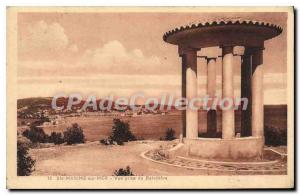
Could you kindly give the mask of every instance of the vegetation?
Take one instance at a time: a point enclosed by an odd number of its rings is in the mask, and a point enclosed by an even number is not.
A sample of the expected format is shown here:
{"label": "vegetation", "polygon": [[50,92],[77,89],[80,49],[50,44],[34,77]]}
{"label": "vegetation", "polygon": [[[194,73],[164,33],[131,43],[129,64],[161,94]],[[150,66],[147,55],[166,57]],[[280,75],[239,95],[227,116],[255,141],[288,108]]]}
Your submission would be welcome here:
{"label": "vegetation", "polygon": [[43,129],[35,126],[31,126],[29,131],[28,129],[23,132],[22,135],[27,138],[33,143],[45,143],[49,141],[49,136],[45,133]]}
{"label": "vegetation", "polygon": [[287,145],[287,130],[285,129],[281,129],[268,126],[265,126],[264,129],[265,144],[270,146],[274,146]]}
{"label": "vegetation", "polygon": [[174,140],[175,139],[176,139],[175,135],[175,131],[171,128],[167,128],[165,138],[165,140],[170,141]]}
{"label": "vegetation", "polygon": [[115,143],[119,145],[123,145],[125,143],[123,142],[133,141],[137,140],[130,130],[130,126],[128,122],[121,121],[120,119],[113,119],[113,123],[111,137],[110,135],[108,139],[102,139],[101,138],[100,143],[106,145],[110,145]]}
{"label": "vegetation", "polygon": [[21,141],[18,141],[17,144],[17,175],[20,176],[29,176],[33,170],[34,169],[35,161],[28,155],[28,151],[29,149],[27,145]]}
{"label": "vegetation", "polygon": [[56,145],[64,143],[64,139],[63,138],[62,133],[58,132],[52,132],[50,136],[49,137],[49,141],[50,143],[54,143]]}
{"label": "vegetation", "polygon": [[121,168],[119,170],[115,170],[114,175],[115,176],[134,176],[133,172],[132,172],[130,167],[128,165],[125,169]]}
{"label": "vegetation", "polygon": [[100,143],[104,145],[109,145],[113,144],[113,141],[110,139],[102,139],[101,138]]}
{"label": "vegetation", "polygon": [[73,126],[68,128],[67,129],[67,130],[63,132],[64,136],[64,140],[68,145],[80,143],[84,143],[85,141],[85,139],[82,128],[76,123],[75,123],[71,125]]}
{"label": "vegetation", "polygon": [[124,142],[133,141],[137,140],[130,130],[130,127],[128,122],[121,121],[120,119],[113,119],[113,123],[114,123],[112,127],[112,134],[110,137],[111,140],[116,142],[119,145],[123,145]]}
{"label": "vegetation", "polygon": [[63,134],[59,132],[51,132],[50,136],[46,134],[42,128],[35,126],[31,126],[29,131],[28,129],[24,131],[23,131],[22,135],[28,139],[34,144],[39,143],[48,143],[61,144],[65,142],[69,145],[79,143],[84,143],[85,141],[83,131],[81,127],[76,123],[63,132]]}
{"label": "vegetation", "polygon": [[35,144],[38,143],[49,143],[60,144],[64,143],[64,139],[62,135],[62,133],[58,132],[52,132],[50,136],[46,134],[42,128],[34,126],[31,126],[30,130],[26,129],[28,130],[23,131],[22,135],[31,141],[31,143]]}

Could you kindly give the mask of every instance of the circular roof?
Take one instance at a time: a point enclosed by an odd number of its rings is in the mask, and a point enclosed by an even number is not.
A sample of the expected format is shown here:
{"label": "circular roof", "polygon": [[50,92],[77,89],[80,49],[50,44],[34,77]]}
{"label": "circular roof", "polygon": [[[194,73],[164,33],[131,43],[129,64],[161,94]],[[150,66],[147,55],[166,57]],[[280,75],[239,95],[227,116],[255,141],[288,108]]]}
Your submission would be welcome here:
{"label": "circular roof", "polygon": [[245,20],[238,18],[236,19],[221,19],[208,22],[198,22],[179,27],[169,31],[164,34],[163,39],[166,42],[177,45],[182,45],[194,48],[200,48],[216,46],[228,45],[251,46],[263,46],[264,41],[272,38],[281,34],[282,28],[276,25],[270,23],[250,20]]}

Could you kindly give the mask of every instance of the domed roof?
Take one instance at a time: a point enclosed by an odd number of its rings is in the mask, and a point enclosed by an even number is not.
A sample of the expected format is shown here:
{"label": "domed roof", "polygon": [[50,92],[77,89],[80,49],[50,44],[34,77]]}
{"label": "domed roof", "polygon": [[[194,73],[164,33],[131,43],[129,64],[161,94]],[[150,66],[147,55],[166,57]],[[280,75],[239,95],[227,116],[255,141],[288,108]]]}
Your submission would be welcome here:
{"label": "domed roof", "polygon": [[201,47],[214,46],[225,44],[230,44],[230,38],[233,42],[233,44],[246,45],[251,45],[253,41],[262,42],[265,40],[267,40],[279,35],[283,30],[280,26],[267,22],[257,21],[239,18],[225,18],[219,18],[215,20],[207,21],[193,22],[186,25],[175,28],[167,32],[163,36],[163,40],[169,43],[177,45],[181,45],[181,44],[197,46]]}

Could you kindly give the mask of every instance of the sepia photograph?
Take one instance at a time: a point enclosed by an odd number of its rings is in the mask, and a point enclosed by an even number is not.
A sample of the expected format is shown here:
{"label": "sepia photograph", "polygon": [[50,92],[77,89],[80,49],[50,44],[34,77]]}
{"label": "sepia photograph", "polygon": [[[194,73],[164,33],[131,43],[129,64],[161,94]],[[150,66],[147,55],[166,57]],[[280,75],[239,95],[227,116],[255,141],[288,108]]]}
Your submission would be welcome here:
{"label": "sepia photograph", "polygon": [[114,7],[7,7],[7,188],[12,189],[197,189],[294,188],[294,7]]}

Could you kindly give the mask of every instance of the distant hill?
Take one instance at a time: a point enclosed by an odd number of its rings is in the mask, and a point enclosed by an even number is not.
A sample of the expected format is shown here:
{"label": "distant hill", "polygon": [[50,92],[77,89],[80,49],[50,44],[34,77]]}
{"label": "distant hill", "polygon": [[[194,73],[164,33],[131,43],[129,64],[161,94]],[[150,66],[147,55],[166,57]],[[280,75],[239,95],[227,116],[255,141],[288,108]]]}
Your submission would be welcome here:
{"label": "distant hill", "polygon": [[[40,97],[36,97],[38,98],[32,98],[18,99],[17,101],[17,105],[18,109],[24,108],[26,107],[25,111],[28,110],[32,111],[31,112],[39,108],[42,109],[50,110],[51,109],[52,97],[44,97],[46,98]],[[66,109],[68,102],[69,98],[60,97],[62,98],[58,98],[56,103],[58,107],[64,106]],[[84,100],[82,100],[79,104],[72,106],[73,109],[77,109],[82,107],[86,101]],[[112,109],[115,109],[116,105],[116,103],[114,102],[112,102]],[[131,110],[131,109],[130,105],[122,105],[125,106],[129,106],[125,109],[127,110]],[[145,105],[135,105],[135,106],[143,108],[145,108]],[[105,100],[104,105],[107,106],[108,104],[108,100]],[[98,106],[101,100],[102,99],[97,99],[99,100],[96,100]],[[165,110],[167,109],[167,105],[162,106]],[[176,108],[173,106],[171,106],[171,110],[173,110]],[[157,108],[160,108],[160,105],[158,104]],[[149,106],[153,106],[153,104],[149,104]],[[93,111],[92,110],[88,108],[89,111]]]}
{"label": "distant hill", "polygon": [[18,99],[17,102],[17,108],[19,109],[25,107],[34,107],[40,105],[51,105],[52,98],[50,97],[39,97],[35,98],[30,98]]}
{"label": "distant hill", "polygon": [[[52,97],[38,97],[34,98],[30,98],[18,99],[17,102],[17,107],[18,109],[25,108],[31,112],[33,112],[38,109],[43,109],[50,110],[51,108]],[[265,105],[265,115],[272,114],[275,112],[279,114],[286,115],[287,113],[287,105]],[[68,98],[58,98],[57,102],[57,106],[62,106],[66,107],[68,103]],[[82,107],[85,102],[83,99],[79,104],[74,106],[74,108]],[[112,108],[114,109],[116,105],[115,102],[112,102]],[[145,108],[145,105],[135,105],[140,107]],[[95,101],[97,101],[97,106],[101,100],[102,99],[99,99]],[[163,105],[164,109],[167,109],[167,105]],[[172,105],[171,110],[173,110],[176,108]],[[128,106],[127,110],[128,110],[132,109]],[[108,101],[104,104],[107,105]],[[158,105],[159,109],[160,105]]]}

